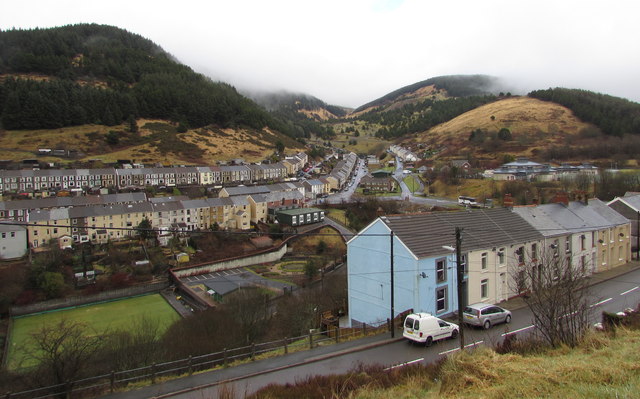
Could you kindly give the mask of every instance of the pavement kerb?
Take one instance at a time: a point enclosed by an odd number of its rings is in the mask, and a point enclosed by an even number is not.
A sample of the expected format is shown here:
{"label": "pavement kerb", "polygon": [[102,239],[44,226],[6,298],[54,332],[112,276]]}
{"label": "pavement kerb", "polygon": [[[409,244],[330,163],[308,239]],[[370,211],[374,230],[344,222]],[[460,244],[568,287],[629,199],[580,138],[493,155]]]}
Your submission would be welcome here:
{"label": "pavement kerb", "polygon": [[[256,372],[240,376],[191,387],[151,397],[153,399],[163,399],[186,393],[200,390],[241,380],[247,378],[279,371],[328,359],[350,353],[353,353],[385,345],[400,341],[405,339],[401,336],[393,338],[382,338],[377,341],[362,345],[344,349],[308,358],[302,361]],[[617,268],[605,271],[592,275],[588,285],[592,286],[596,284],[614,279],[634,271],[640,268],[640,262],[635,261]],[[521,298],[516,297],[505,302],[503,306],[511,310],[516,310],[526,307]],[[512,306],[508,305],[510,301]]]}
{"label": "pavement kerb", "polygon": [[151,397],[150,399],[161,399],[173,397],[173,396],[200,390],[219,385],[221,385],[256,376],[266,374],[283,370],[328,359],[349,353],[353,353],[400,341],[405,338],[401,337],[383,339],[379,341],[363,345],[345,349],[306,359],[303,361],[286,365],[241,376],[218,381],[191,387],[176,391]]}

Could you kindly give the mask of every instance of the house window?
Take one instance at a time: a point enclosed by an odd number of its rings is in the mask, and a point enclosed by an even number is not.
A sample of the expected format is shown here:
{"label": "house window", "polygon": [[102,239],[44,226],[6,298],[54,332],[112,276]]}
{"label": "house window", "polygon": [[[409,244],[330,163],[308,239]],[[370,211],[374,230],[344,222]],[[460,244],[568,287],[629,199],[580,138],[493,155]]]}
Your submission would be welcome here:
{"label": "house window", "polygon": [[481,283],[480,287],[481,291],[481,298],[488,298],[488,287],[489,281],[488,279],[484,279],[480,281],[482,282]]}
{"label": "house window", "polygon": [[567,237],[565,241],[565,252],[571,252],[571,238],[569,237]]}
{"label": "house window", "polygon": [[595,231],[592,231],[591,236],[592,234],[592,247],[595,247],[596,245],[596,238]]}
{"label": "house window", "polygon": [[531,246],[531,259],[533,260],[537,260],[537,244],[535,243],[534,242]]}
{"label": "house window", "polygon": [[505,262],[505,248],[500,248],[498,251],[498,260],[500,265],[503,265]]}
{"label": "house window", "polygon": [[462,273],[467,273],[467,265],[466,256],[467,255],[463,254],[461,256],[461,265]]}
{"label": "house window", "polygon": [[522,246],[518,248],[516,252],[517,253],[518,263],[520,264],[524,264],[525,258],[525,251],[523,246]]}
{"label": "house window", "polygon": [[554,257],[558,256],[559,240],[560,239],[555,239],[552,244],[551,247],[553,251],[553,255]]}
{"label": "house window", "polygon": [[487,257],[487,253],[485,252],[481,254],[481,268],[482,270],[486,270],[488,266]]}
{"label": "house window", "polygon": [[436,261],[436,268],[437,282],[440,283],[446,281],[446,258],[442,258],[437,260]]}
{"label": "house window", "polygon": [[443,312],[443,311],[447,310],[447,287],[441,287],[443,288],[439,288],[436,292],[436,309],[437,313]]}

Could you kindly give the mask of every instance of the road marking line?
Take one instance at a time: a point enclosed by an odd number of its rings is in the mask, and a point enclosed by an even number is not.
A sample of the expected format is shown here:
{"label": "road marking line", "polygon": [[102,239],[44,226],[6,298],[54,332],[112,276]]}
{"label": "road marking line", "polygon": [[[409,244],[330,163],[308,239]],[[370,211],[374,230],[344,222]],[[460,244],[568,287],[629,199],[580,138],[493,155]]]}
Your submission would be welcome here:
{"label": "road marking line", "polygon": [[639,286],[637,286],[633,288],[621,293],[620,295],[625,295],[631,292],[640,288]]}
{"label": "road marking line", "polygon": [[608,298],[608,299],[603,300],[597,303],[590,305],[590,308],[592,308],[600,305],[610,301],[612,300],[612,298]]}
{"label": "road marking line", "polygon": [[559,319],[570,316],[572,316],[578,313],[578,311],[573,311],[575,312],[568,313],[559,317]]}
{"label": "road marking line", "polygon": [[383,371],[388,371],[399,367],[403,367],[409,365],[419,362],[423,361],[424,359],[425,358],[420,358],[415,360],[414,360],[389,367],[384,369]]}
{"label": "road marking line", "polygon": [[[445,351],[439,353],[439,355],[449,354],[450,353],[460,350],[460,348],[459,347]],[[478,345],[484,342],[483,340],[469,344],[465,345],[465,349],[466,348],[473,346]]]}
{"label": "road marking line", "polygon": [[535,325],[532,325],[525,327],[512,331],[504,333],[501,335],[502,337],[520,332],[530,329],[535,327]]}

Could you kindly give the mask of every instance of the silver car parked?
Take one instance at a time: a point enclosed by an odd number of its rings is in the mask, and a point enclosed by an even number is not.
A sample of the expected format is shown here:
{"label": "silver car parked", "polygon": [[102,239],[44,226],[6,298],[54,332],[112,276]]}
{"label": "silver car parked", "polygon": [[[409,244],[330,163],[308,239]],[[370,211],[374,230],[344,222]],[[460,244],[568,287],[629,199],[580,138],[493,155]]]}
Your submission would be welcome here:
{"label": "silver car parked", "polygon": [[464,309],[463,314],[465,323],[473,326],[482,327],[486,329],[490,328],[493,325],[501,323],[509,323],[512,317],[510,311],[495,305],[483,303],[478,303],[469,305]]}

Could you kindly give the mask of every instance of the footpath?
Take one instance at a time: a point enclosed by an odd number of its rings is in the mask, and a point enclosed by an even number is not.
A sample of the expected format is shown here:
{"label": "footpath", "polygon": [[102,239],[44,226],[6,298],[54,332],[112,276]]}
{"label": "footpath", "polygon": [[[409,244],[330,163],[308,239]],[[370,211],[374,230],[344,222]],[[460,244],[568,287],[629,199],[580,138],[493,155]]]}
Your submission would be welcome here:
{"label": "footpath", "polygon": [[[199,374],[167,381],[158,384],[129,391],[114,393],[102,397],[105,399],[133,399],[169,397],[178,392],[186,393],[204,388],[234,381],[253,376],[281,370],[291,367],[314,362],[383,345],[402,340],[402,333],[396,330],[394,339],[389,332],[365,337],[360,339],[324,346],[319,346],[312,349],[248,363],[233,367],[206,372]],[[605,281],[617,278],[640,268],[640,262],[634,261],[622,266],[609,270],[593,274],[589,279],[589,285],[595,285]],[[514,298],[499,304],[502,307],[512,310],[520,309],[526,306],[522,298]]]}

